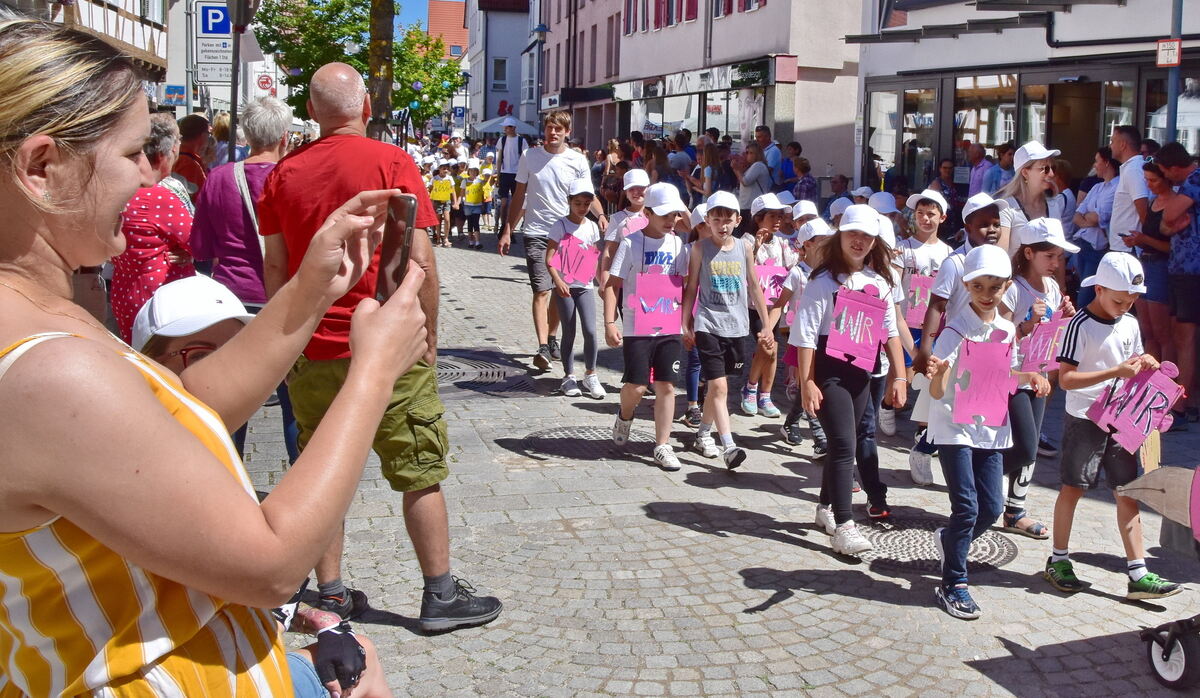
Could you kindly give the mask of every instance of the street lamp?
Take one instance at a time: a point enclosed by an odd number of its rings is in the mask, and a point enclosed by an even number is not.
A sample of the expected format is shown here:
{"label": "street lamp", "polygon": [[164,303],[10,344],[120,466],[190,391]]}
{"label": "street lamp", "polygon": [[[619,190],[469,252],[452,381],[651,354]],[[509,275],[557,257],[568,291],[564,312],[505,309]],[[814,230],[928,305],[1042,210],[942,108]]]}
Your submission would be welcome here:
{"label": "street lamp", "polygon": [[546,40],[550,30],[545,23],[540,23],[532,29],[531,35],[537,46],[537,51],[535,59],[536,69],[533,77],[534,85],[534,110],[535,118],[540,122],[540,112],[541,84],[543,53],[542,48]]}

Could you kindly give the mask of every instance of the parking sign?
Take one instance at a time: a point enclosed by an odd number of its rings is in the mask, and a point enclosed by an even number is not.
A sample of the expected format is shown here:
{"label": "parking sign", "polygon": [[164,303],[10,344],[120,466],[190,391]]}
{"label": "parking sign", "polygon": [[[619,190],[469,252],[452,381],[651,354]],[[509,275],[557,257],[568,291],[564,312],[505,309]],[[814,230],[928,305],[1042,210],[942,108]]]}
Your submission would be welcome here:
{"label": "parking sign", "polygon": [[232,31],[231,20],[227,6],[223,2],[219,3],[196,3],[198,23],[197,32],[199,36],[209,37],[230,36]]}

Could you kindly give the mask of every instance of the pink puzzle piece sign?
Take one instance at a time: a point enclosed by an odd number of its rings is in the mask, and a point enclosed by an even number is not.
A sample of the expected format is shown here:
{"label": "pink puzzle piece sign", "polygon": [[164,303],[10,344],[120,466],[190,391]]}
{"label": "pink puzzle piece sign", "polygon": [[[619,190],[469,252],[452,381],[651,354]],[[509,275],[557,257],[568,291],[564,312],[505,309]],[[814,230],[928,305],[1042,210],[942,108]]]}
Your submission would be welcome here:
{"label": "pink puzzle piece sign", "polygon": [[565,235],[559,243],[556,251],[551,261],[551,266],[558,270],[563,279],[568,285],[576,283],[587,284],[595,278],[600,252],[596,246],[586,244],[579,238],[573,235]]}
{"label": "pink puzzle piece sign", "polygon": [[991,341],[983,342],[964,340],[960,348],[957,362],[953,370],[956,387],[951,421],[957,424],[976,424],[993,427],[1003,426],[1007,422],[1009,396],[1016,392],[1019,380],[1011,374],[1012,344],[1003,330],[995,330]]}
{"label": "pink puzzle piece sign", "polygon": [[1193,537],[1200,541],[1200,473],[1194,472],[1190,490],[1189,508],[1191,527],[1193,533]]}
{"label": "pink puzzle piece sign", "polygon": [[920,329],[923,325],[926,313],[931,297],[931,292],[934,282],[934,277],[917,274],[908,276],[909,286],[906,302],[907,306],[905,314],[905,319],[910,328]]}
{"label": "pink puzzle piece sign", "polygon": [[1177,366],[1170,362],[1163,362],[1159,369],[1142,371],[1132,378],[1117,382],[1106,388],[1087,411],[1088,418],[1106,431],[1110,430],[1115,441],[1131,454],[1136,453],[1153,430],[1168,431],[1174,421],[1169,410],[1184,393],[1184,389],[1172,380],[1180,374]]}
{"label": "pink puzzle piece sign", "polygon": [[1031,333],[1022,341],[1021,348],[1022,358],[1021,371],[1030,371],[1045,372],[1057,370],[1059,366],[1057,356],[1070,318],[1062,317],[1061,313],[1055,313],[1050,321],[1039,323]]}
{"label": "pink puzzle piece sign", "polygon": [[632,296],[627,296],[627,302],[634,316],[634,335],[649,336],[680,334],[682,323],[681,307],[684,276],[645,273],[637,275],[636,293]]}
{"label": "pink puzzle piece sign", "polygon": [[862,291],[842,289],[838,292],[833,309],[833,317],[827,342],[826,353],[866,371],[873,370],[877,360],[880,346],[886,339],[886,330],[884,324],[886,302],[878,297],[875,286],[867,286]]}
{"label": "pink puzzle piece sign", "polygon": [[647,226],[648,220],[644,214],[639,212],[638,214],[629,218],[626,218],[623,224],[624,228],[623,235],[626,236],[643,229]]}
{"label": "pink puzzle piece sign", "polygon": [[783,288],[783,284],[787,277],[789,270],[781,266],[775,265],[755,265],[755,271],[767,305],[770,306],[779,296]]}

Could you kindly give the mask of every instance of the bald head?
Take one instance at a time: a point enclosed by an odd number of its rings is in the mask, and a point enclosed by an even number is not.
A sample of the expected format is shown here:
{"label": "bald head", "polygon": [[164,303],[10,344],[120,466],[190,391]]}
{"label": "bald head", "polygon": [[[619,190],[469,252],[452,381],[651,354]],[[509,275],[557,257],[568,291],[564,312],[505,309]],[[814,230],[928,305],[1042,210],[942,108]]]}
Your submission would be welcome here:
{"label": "bald head", "polygon": [[361,117],[367,91],[361,75],[350,65],[343,63],[329,63],[318,69],[314,74],[310,84],[310,113],[319,123],[326,122],[344,121]]}

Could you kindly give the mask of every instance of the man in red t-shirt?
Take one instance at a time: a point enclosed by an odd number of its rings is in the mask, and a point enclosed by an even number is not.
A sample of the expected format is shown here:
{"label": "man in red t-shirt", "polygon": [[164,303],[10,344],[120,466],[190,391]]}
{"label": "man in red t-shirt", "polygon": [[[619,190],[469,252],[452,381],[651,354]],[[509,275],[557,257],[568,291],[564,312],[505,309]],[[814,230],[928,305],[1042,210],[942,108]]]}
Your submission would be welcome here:
{"label": "man in red t-shirt", "polygon": [[207,145],[211,131],[211,125],[203,115],[192,114],[185,117],[178,122],[180,133],[180,153],[173,166],[172,173],[185,184],[189,194],[194,202],[207,179],[207,168],[200,154]]}
{"label": "man in red t-shirt", "polygon": [[[321,67],[311,79],[308,112],[320,125],[322,137],[284,157],[267,178],[258,209],[260,232],[265,238],[264,279],[268,297],[295,273],[321,221],[345,201],[361,191],[397,189],[418,197],[417,229],[437,224],[421,175],[404,149],[364,137],[371,107],[362,78],[349,64],[333,63]],[[446,505],[439,483],[447,477],[448,436],[434,370],[439,285],[432,245],[424,234],[413,237],[411,258],[427,272],[419,297],[426,316],[430,353],[396,382],[390,406],[377,431],[373,447],[381,462],[381,469],[393,489],[403,492],[403,510],[407,529],[425,579],[419,624],[425,631],[442,631],[487,623],[500,614],[499,599],[472,595],[473,588],[451,576]],[[378,249],[369,268],[355,287],[330,307],[288,378],[289,389],[302,450],[347,377],[349,363],[351,314],[360,301],[373,296],[379,267]],[[321,607],[351,620],[368,608],[365,593],[345,587],[341,579],[342,533],[316,566]]]}

